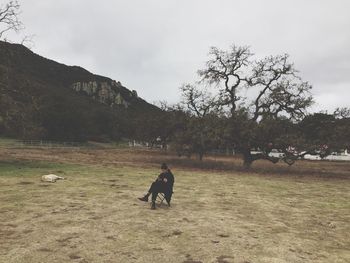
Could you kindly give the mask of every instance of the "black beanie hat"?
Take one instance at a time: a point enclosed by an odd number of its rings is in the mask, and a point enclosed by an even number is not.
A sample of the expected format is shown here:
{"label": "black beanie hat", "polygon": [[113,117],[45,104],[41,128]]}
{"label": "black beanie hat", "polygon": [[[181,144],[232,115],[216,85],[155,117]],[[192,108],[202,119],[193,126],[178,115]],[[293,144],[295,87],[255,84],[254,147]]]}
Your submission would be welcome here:
{"label": "black beanie hat", "polygon": [[168,168],[167,164],[166,163],[162,163],[161,168],[163,170],[167,170]]}

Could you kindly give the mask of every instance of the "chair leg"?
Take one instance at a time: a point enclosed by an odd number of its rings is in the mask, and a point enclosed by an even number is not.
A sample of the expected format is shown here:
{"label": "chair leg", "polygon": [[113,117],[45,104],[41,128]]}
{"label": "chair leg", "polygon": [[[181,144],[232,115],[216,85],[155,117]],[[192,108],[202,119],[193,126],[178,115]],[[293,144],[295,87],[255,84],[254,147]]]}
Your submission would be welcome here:
{"label": "chair leg", "polygon": [[158,193],[157,198],[159,202],[159,206],[161,206],[162,205],[165,198],[165,194],[163,193]]}

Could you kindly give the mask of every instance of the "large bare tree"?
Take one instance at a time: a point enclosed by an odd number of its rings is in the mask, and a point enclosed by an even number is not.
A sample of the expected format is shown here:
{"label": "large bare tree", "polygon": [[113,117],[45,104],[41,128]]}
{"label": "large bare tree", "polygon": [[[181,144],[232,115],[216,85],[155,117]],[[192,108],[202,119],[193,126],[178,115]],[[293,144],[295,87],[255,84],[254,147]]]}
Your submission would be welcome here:
{"label": "large bare tree", "polygon": [[[286,54],[275,56],[270,56],[260,59],[254,59],[254,55],[248,46],[237,46],[233,45],[229,50],[221,50],[213,46],[209,52],[209,58],[204,69],[198,71],[201,81],[209,85],[213,85],[217,89],[220,96],[220,104],[229,108],[231,121],[234,127],[232,137],[232,142],[237,150],[243,154],[245,166],[249,167],[253,161],[261,158],[276,162],[276,158],[269,157],[268,153],[268,149],[262,149],[263,153],[255,154],[251,154],[251,146],[258,146],[253,143],[255,136],[252,131],[259,132],[259,123],[267,119],[271,119],[288,118],[292,120],[297,120],[305,116],[306,109],[312,104],[311,87],[309,83],[302,81],[293,65],[289,60],[289,56]],[[260,149],[265,147],[270,142],[265,142],[258,145]],[[247,92],[253,95],[246,97]]]}

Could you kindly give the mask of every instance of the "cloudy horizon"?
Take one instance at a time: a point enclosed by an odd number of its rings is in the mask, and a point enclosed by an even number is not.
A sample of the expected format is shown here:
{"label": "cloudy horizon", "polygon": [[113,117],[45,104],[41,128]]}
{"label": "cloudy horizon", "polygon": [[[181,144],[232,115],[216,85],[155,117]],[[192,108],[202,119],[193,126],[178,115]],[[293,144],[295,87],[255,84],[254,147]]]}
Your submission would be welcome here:
{"label": "cloudy horizon", "polygon": [[131,90],[137,90],[139,96],[150,102],[165,100],[175,104],[179,99],[179,88],[183,82],[191,82],[197,79],[196,73],[205,63],[210,45],[225,49],[232,45],[249,45],[256,56],[274,55],[288,53],[304,80],[309,81],[313,86],[313,92],[316,103],[313,107],[312,111],[327,110],[332,113],[336,107],[349,107],[350,89],[350,35],[349,31],[350,25],[350,1],[342,0],[329,1],[325,0],[294,1],[268,0],[264,1],[254,0],[243,1],[237,0],[206,1],[194,0],[165,1],[161,0],[99,1],[89,0],[61,1],[47,0],[20,1],[22,11],[21,18],[26,27],[25,34],[35,34],[33,52],[68,65],[78,65],[94,73],[115,79]]}

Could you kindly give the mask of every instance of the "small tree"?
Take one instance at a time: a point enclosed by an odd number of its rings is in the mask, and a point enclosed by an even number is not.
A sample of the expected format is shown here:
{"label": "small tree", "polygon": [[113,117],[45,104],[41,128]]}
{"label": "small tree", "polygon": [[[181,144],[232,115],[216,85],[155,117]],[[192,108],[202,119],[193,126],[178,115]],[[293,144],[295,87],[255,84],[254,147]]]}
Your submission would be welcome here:
{"label": "small tree", "polygon": [[[270,56],[257,60],[252,58],[254,56],[249,47],[232,46],[229,50],[224,51],[212,46],[209,53],[210,59],[208,60],[204,69],[198,71],[201,81],[214,86],[217,90],[220,97],[219,101],[220,105],[228,108],[230,112],[231,134],[231,143],[235,145],[236,150],[243,154],[244,164],[247,168],[257,159],[267,159],[274,162],[279,161],[268,156],[270,145],[268,140],[256,140],[259,130],[260,123],[265,120],[270,119],[278,120],[282,117],[294,120],[298,120],[305,116],[305,111],[312,103],[312,97],[310,93],[311,86],[306,82],[302,81],[292,63],[288,61],[289,57],[287,54],[276,56]],[[249,91],[255,94],[254,100],[250,100],[243,96],[245,91]],[[253,146],[259,147],[263,153],[255,154],[250,153]]]}
{"label": "small tree", "polygon": [[191,151],[198,154],[200,160],[202,160],[205,154],[210,150],[218,146],[219,134],[221,131],[218,124],[219,122],[218,116],[220,111],[220,106],[217,101],[217,98],[211,95],[210,91],[200,89],[194,85],[186,84],[181,87],[182,100],[181,103],[183,111],[187,113],[188,116],[185,129],[177,133],[177,142],[182,142],[180,143],[186,147],[190,147]]}
{"label": "small tree", "polygon": [[8,2],[7,3],[0,6],[0,40],[6,40],[5,36],[7,32],[12,31],[16,32],[17,33],[23,29],[24,28],[23,24],[19,19],[19,14],[21,13],[20,8],[20,4],[16,1],[12,1],[12,0]]}

